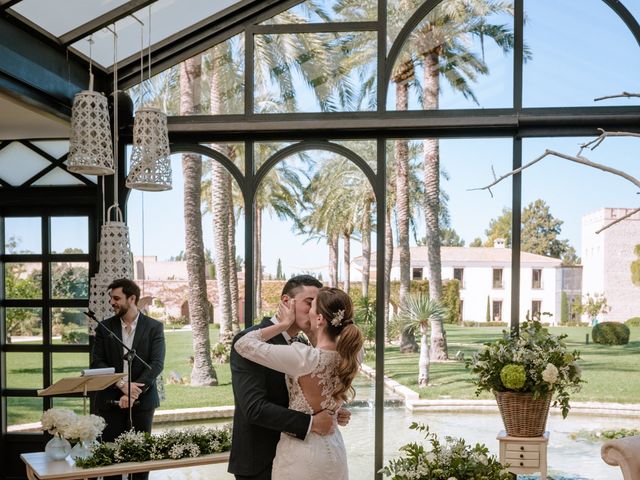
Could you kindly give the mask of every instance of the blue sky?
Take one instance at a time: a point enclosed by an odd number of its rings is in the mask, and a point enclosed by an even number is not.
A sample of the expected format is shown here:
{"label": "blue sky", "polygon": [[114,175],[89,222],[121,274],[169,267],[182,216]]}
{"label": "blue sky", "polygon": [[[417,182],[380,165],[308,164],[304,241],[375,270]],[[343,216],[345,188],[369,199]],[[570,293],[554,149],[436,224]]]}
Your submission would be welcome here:
{"label": "blue sky", "polygon": [[[525,4],[527,18],[525,41],[533,53],[533,59],[524,66],[524,107],[595,105],[592,98],[628,91],[640,91],[637,81],[640,76],[640,47],[619,18],[599,0],[527,0]],[[490,220],[510,205],[511,181],[507,180],[493,189],[493,199],[487,192],[467,191],[492,181],[492,166],[498,175],[511,169],[511,139],[445,139],[440,142],[442,164],[450,179],[442,182],[442,187],[450,196],[449,207],[452,225],[468,244],[477,236],[483,237]],[[580,220],[583,215],[603,207],[634,207],[640,204],[635,189],[629,182],[602,172],[555,158],[547,158],[523,174],[523,206],[540,197],[550,205],[552,214],[563,221],[562,234],[580,252]],[[184,223],[182,217],[182,180],[180,156],[173,156],[173,191],[158,193],[131,192],[128,212],[132,249],[135,255],[157,255],[159,259],[166,259],[184,250]],[[303,271],[317,271],[328,262],[326,246],[293,233],[291,224],[272,219],[265,213],[263,240],[263,261],[266,273],[275,273],[278,258],[282,259],[286,274]],[[485,55],[491,75],[479,78],[473,87],[480,105],[455,95],[444,85],[440,108],[489,108],[510,106],[512,101],[512,58],[486,43]],[[591,160],[611,165],[640,178],[640,165],[637,160],[640,138],[614,138],[608,140],[595,151],[586,154]],[[526,163],[548,148],[574,155],[585,138],[536,138],[523,141],[523,158]],[[34,240],[33,224],[13,227],[22,238],[26,249]],[[212,219],[205,216],[203,227],[206,247],[212,246]],[[614,99],[599,103],[603,105],[639,105],[640,99]],[[244,224],[238,224],[238,254],[244,256]],[[624,0],[632,13],[640,17],[640,1]],[[82,225],[60,225],[61,231],[82,231]],[[420,216],[417,220],[419,237],[424,235],[423,221]],[[69,235],[64,245],[75,246],[77,236]],[[353,243],[352,256],[360,255],[360,244]],[[301,103],[312,109],[311,98],[301,98]],[[411,102],[415,107],[417,99],[412,96]],[[388,95],[393,98],[393,88]]]}
{"label": "blue sky", "polygon": [[[526,2],[527,21],[525,41],[533,53],[533,59],[526,64],[524,74],[524,107],[594,105],[593,97],[637,90],[637,80],[640,76],[639,47],[620,19],[599,0],[537,0]],[[503,208],[510,206],[511,182],[507,180],[493,189],[493,199],[487,192],[467,191],[492,181],[492,167],[498,175],[511,169],[511,139],[448,139],[441,141],[441,163],[451,178],[441,184],[450,197],[449,206],[453,228],[469,243],[476,237],[483,236],[490,219],[500,215]],[[547,158],[523,175],[523,206],[540,197],[550,205],[552,214],[564,221],[562,234],[580,252],[580,220],[582,215],[603,207],[635,207],[639,203],[634,187],[626,181],[605,173],[555,158]],[[173,159],[174,188],[171,192],[155,193],[132,192],[128,211],[133,251],[166,259],[184,249],[182,210],[182,180],[179,155]],[[291,233],[292,225],[264,216],[263,255],[266,273],[275,273],[278,258],[282,259],[285,272],[314,271],[327,264],[326,246]],[[511,57],[486,44],[485,53],[491,74],[479,80],[474,87],[480,106],[454,96],[448,88],[443,89],[442,108],[474,108],[510,106],[512,94],[511,78]],[[622,169],[640,178],[640,166],[636,161],[639,139],[617,138],[608,140],[595,151],[588,154],[589,159]],[[524,139],[522,156],[525,162],[541,154],[546,147],[574,155],[585,138]],[[211,217],[204,219],[205,245],[212,245]],[[610,105],[638,105],[638,99],[615,99],[600,103]],[[238,253],[243,256],[243,226],[238,224]],[[352,256],[360,255],[360,244],[353,244]],[[631,7],[638,14],[640,10],[635,2]],[[144,214],[144,243],[142,238],[143,210]],[[418,218],[418,228],[422,229],[422,219]],[[144,194],[144,209],[141,201]]]}

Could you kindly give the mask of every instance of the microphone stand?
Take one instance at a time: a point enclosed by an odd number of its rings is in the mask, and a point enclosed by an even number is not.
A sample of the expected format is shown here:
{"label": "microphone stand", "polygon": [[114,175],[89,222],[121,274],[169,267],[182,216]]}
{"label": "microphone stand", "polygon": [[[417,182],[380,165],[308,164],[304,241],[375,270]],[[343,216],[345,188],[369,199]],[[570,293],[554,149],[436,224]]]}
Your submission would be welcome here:
{"label": "microphone stand", "polygon": [[96,319],[94,312],[90,310],[87,312],[82,312],[87,316],[97,323],[98,326],[104,329],[108,336],[115,340],[126,350],[126,353],[122,359],[127,360],[127,385],[128,407],[128,425],[129,429],[133,428],[132,410],[133,404],[131,397],[131,372],[133,360],[138,359],[149,371],[153,368],[139,356],[134,349],[128,347],[114,332],[101,322]]}

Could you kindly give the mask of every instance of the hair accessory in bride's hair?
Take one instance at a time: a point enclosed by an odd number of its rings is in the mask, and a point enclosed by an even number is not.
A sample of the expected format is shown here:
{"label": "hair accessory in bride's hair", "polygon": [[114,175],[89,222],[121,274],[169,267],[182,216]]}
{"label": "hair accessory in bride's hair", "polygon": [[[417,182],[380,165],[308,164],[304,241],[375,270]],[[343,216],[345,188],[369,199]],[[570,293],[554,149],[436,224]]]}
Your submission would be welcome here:
{"label": "hair accessory in bride's hair", "polygon": [[337,327],[341,324],[344,317],[345,311],[344,309],[340,309],[342,310],[338,310],[331,320],[331,324],[335,327]]}

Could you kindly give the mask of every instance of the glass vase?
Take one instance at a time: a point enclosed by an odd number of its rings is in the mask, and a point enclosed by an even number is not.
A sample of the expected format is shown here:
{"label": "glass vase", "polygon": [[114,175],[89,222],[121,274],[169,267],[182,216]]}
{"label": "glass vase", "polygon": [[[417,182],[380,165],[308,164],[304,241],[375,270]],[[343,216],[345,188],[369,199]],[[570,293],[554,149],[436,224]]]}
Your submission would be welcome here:
{"label": "glass vase", "polygon": [[54,435],[51,440],[48,441],[45,447],[45,452],[48,458],[52,460],[64,460],[69,454],[71,450],[70,442],[66,439],[58,435]]}
{"label": "glass vase", "polygon": [[75,444],[72,448],[70,452],[70,457],[74,460],[78,459],[78,458],[82,459],[86,458],[90,456],[92,452],[92,446],[94,442],[86,440],[85,441],[81,441]]}

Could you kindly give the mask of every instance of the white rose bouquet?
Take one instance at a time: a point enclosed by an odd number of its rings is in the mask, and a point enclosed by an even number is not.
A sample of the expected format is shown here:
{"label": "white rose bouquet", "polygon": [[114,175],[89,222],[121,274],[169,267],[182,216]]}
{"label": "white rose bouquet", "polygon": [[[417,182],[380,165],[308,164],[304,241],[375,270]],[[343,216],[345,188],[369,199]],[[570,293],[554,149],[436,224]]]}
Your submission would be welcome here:
{"label": "white rose bouquet", "polygon": [[67,430],[66,433],[67,438],[73,443],[78,442],[91,442],[96,440],[100,436],[106,425],[105,421],[102,417],[91,414],[91,415],[76,416],[76,421],[71,424]]}

